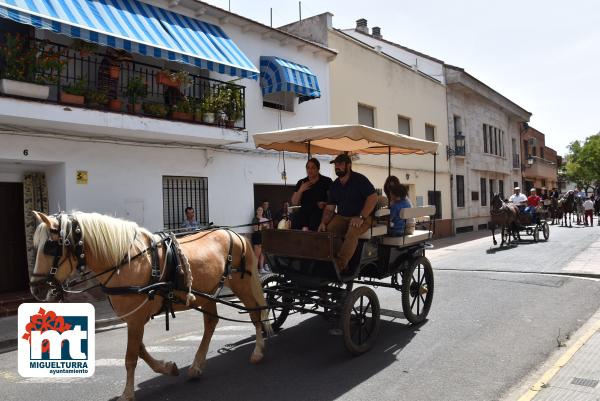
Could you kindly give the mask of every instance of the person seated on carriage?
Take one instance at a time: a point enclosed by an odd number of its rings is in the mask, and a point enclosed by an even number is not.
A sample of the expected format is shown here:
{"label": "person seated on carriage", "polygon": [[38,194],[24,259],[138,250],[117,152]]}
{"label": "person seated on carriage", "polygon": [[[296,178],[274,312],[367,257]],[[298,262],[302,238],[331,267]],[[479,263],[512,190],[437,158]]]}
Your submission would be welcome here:
{"label": "person seated on carriage", "polygon": [[401,209],[413,207],[408,197],[408,190],[406,186],[400,183],[396,176],[389,176],[384,185],[384,190],[390,202],[390,234],[393,236],[402,236],[414,233],[415,223],[414,219],[404,219],[400,218]]}
{"label": "person seated on carriage", "polygon": [[537,189],[533,188],[530,191],[531,195],[527,198],[527,206],[524,211],[525,213],[529,215],[531,219],[531,223],[535,223],[536,221],[536,208],[539,204],[541,200],[542,199],[538,196],[537,195],[536,190]]}
{"label": "person seated on carriage", "polygon": [[525,206],[526,201],[527,203],[527,198],[524,194],[520,193],[520,187],[515,187],[514,190],[514,194],[510,196],[509,201],[509,202],[514,204],[518,206],[521,211]]}
{"label": "person seated on carriage", "polygon": [[551,192],[551,198],[553,198],[557,200],[560,198],[560,192],[557,188],[553,188]]}
{"label": "person seated on carriage", "polygon": [[320,164],[319,160],[315,158],[310,158],[305,165],[307,176],[298,181],[291,199],[291,203],[294,207],[300,205],[300,210],[295,213],[292,219],[292,228],[297,229],[315,231],[317,230],[321,221],[324,208],[326,204],[329,189],[333,181],[328,177],[320,174]]}
{"label": "person seated on carriage", "polygon": [[542,201],[549,199],[549,196],[547,188],[543,187],[542,186],[540,197]]}
{"label": "person seated on carriage", "polygon": [[371,215],[375,208],[378,198],[375,188],[366,176],[352,170],[352,160],[348,154],[339,154],[332,162],[335,166],[335,173],[338,177],[330,187],[327,202],[318,231],[326,231],[335,233],[338,237],[343,238],[343,242],[334,258],[337,266],[340,271],[346,270],[347,266],[355,251],[358,244],[358,237],[370,228],[372,220]]}

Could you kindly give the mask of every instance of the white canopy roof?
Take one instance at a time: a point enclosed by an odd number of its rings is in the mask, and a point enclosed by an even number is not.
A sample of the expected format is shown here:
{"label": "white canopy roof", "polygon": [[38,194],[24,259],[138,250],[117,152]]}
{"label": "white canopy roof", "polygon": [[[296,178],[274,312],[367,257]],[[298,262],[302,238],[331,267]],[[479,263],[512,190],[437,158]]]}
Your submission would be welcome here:
{"label": "white canopy roof", "polygon": [[323,154],[334,155],[344,152],[363,154],[406,154],[436,154],[440,143],[416,138],[392,132],[355,124],[357,125],[330,125],[302,127],[252,135],[256,146],[265,149],[305,153],[309,151],[310,142],[310,154]]}

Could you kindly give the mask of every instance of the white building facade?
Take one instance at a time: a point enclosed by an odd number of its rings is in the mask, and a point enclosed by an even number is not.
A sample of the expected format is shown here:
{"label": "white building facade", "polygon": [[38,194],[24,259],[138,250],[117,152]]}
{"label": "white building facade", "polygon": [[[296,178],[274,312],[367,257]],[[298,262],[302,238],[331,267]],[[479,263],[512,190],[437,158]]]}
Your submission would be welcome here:
{"label": "white building facade", "polygon": [[[32,217],[18,196],[19,187],[30,173],[42,173],[47,192],[47,212],[76,210],[103,213],[132,220],[152,231],[177,227],[184,218],[184,207],[193,206],[201,223],[213,222],[220,225],[246,224],[252,220],[257,201],[257,186],[272,186],[286,193],[292,190],[296,180],[305,176],[305,157],[279,154],[255,149],[251,138],[254,133],[298,126],[328,124],[330,120],[329,93],[329,63],[336,53],[327,48],[206,4],[188,0],[173,2],[148,0],[148,4],[194,21],[199,19],[211,25],[212,46],[224,54],[230,50],[218,48],[224,39],[214,27],[219,27],[253,65],[258,79],[261,57],[275,57],[307,67],[318,80],[319,91],[307,101],[299,103],[299,93],[280,91],[263,96],[263,80],[242,77],[219,67],[210,70],[133,52],[120,56],[121,73],[116,94],[124,103],[118,111],[107,110],[107,106],[72,105],[61,102],[57,94],[67,81],[72,87],[76,81],[69,74],[77,72],[77,80],[85,79],[90,70],[97,86],[101,79],[98,64],[109,50],[101,45],[92,50],[101,56],[84,56],[69,37],[46,30],[41,30],[3,18],[2,38],[16,31],[63,46],[64,52],[61,56],[69,58],[63,68],[60,82],[50,89],[50,99],[43,101],[1,93],[0,102],[0,182],[16,194],[14,210],[25,212],[24,221]],[[241,94],[243,113],[230,123],[224,121],[225,113],[217,112],[215,123],[203,123],[203,116],[198,115],[199,121],[180,121],[174,117],[150,116],[140,112],[126,112],[129,70],[142,74],[153,102],[167,102],[166,86],[158,91],[157,77],[161,69],[188,72],[192,82],[187,90],[196,95],[198,114],[208,92],[213,100],[226,89],[234,87],[234,93]],[[24,288],[20,277],[17,283],[0,288],[0,293]],[[174,110],[181,109],[181,98],[177,97]],[[287,189],[282,176],[284,169],[289,180]],[[272,210],[277,211],[280,206],[272,199]],[[326,167],[322,174],[333,175]]]}
{"label": "white building facade", "polygon": [[446,65],[449,141],[451,145],[450,159],[452,175],[452,200],[454,232],[464,232],[482,229],[487,230],[490,214],[490,202],[494,193],[500,193],[505,198],[510,196],[514,187],[522,184],[521,171],[520,138],[524,125],[532,117],[530,113],[466,72],[462,68]]}

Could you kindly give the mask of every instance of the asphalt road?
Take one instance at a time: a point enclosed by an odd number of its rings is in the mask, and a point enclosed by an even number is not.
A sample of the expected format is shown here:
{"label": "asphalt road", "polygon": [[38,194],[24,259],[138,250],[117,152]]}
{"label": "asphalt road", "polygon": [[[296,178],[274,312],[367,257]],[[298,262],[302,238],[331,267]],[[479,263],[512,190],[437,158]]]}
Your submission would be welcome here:
{"label": "asphalt road", "polygon": [[[202,332],[202,318],[196,312],[184,312],[171,322],[171,331],[165,332],[163,319],[154,320],[147,326],[145,340],[148,350],[158,358],[177,361],[181,373],[179,377],[159,377],[141,361],[136,372],[137,400],[430,400],[500,400],[557,350],[559,332],[562,339],[574,332],[600,307],[600,283],[597,279],[562,275],[567,264],[600,238],[600,228],[568,228],[552,227],[550,241],[536,244],[525,242],[501,252],[491,245],[490,237],[433,250],[429,255],[435,270],[435,295],[428,322],[418,327],[411,326],[403,319],[385,317],[376,344],[372,350],[359,357],[351,357],[344,348],[342,337],[328,335],[328,323],[318,316],[294,315],[289,317],[282,331],[267,341],[267,353],[263,364],[251,365],[248,360],[253,348],[253,329],[249,326],[221,321],[210,348],[208,364],[202,379],[188,380],[185,374],[199,343]],[[88,379],[51,380],[21,378],[17,372],[16,351],[0,354],[0,400],[109,400],[121,394],[125,379],[123,361],[127,333],[123,327],[97,333],[95,376]],[[383,309],[401,310],[400,294],[393,290],[378,288],[377,292]],[[235,317],[233,312],[221,307],[221,312]]]}

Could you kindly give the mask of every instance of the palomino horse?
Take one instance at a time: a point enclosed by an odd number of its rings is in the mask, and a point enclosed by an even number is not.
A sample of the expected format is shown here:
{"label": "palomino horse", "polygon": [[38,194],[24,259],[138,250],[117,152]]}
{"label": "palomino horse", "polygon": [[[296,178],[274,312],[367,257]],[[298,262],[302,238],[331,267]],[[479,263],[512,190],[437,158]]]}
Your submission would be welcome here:
{"label": "palomino horse", "polygon": [[515,224],[518,220],[519,209],[514,205],[505,203],[501,198],[499,194],[494,194],[490,206],[491,219],[493,224],[491,229],[492,233],[494,246],[498,244],[495,238],[495,226],[497,225],[501,227],[501,248],[506,242],[507,246],[511,241],[511,233]]}
{"label": "palomino horse", "polygon": [[575,207],[575,193],[571,190],[566,193],[558,202],[559,207],[562,211],[563,219],[560,226],[567,226],[567,219],[569,223],[569,227],[572,227],[572,215],[576,212]]}
{"label": "palomino horse", "polygon": [[[120,287],[145,286],[149,284],[153,272],[150,248],[152,240],[159,242],[160,238],[134,223],[94,213],[77,212],[72,215],[63,214],[52,216],[34,212],[40,223],[34,235],[34,244],[37,248],[35,268],[30,281],[32,293],[39,300],[53,302],[61,298],[66,281],[76,270],[87,269],[96,274],[113,271],[97,278],[105,288]],[[262,359],[265,345],[262,333],[261,320],[268,336],[272,331],[270,324],[266,321],[268,314],[252,248],[248,240],[224,230],[211,230],[194,234],[180,239],[177,246],[180,259],[186,271],[186,290],[175,290],[175,299],[182,299],[188,303],[172,305],[176,311],[199,306],[204,312],[204,333],[195,357],[188,371],[188,377],[199,377],[205,364],[207,351],[218,320],[216,304],[213,300],[192,295],[192,289],[204,293],[214,293],[223,277],[224,282],[250,311],[250,316],[256,328],[256,345],[249,361],[256,363]],[[147,351],[143,343],[144,325],[163,308],[163,297],[158,294],[151,299],[145,294],[109,295],[112,306],[118,316],[127,323],[127,335],[128,339],[125,362],[127,372],[125,389],[119,400],[134,400],[134,372],[139,356],[157,373],[176,376],[179,372],[175,363],[156,360]],[[157,249],[160,273],[159,281],[165,281],[166,266],[163,249],[160,245]],[[226,266],[233,266],[234,270],[228,275],[224,275]],[[245,274],[240,274],[234,267],[240,268],[244,262]],[[229,258],[232,265],[226,265]]]}

